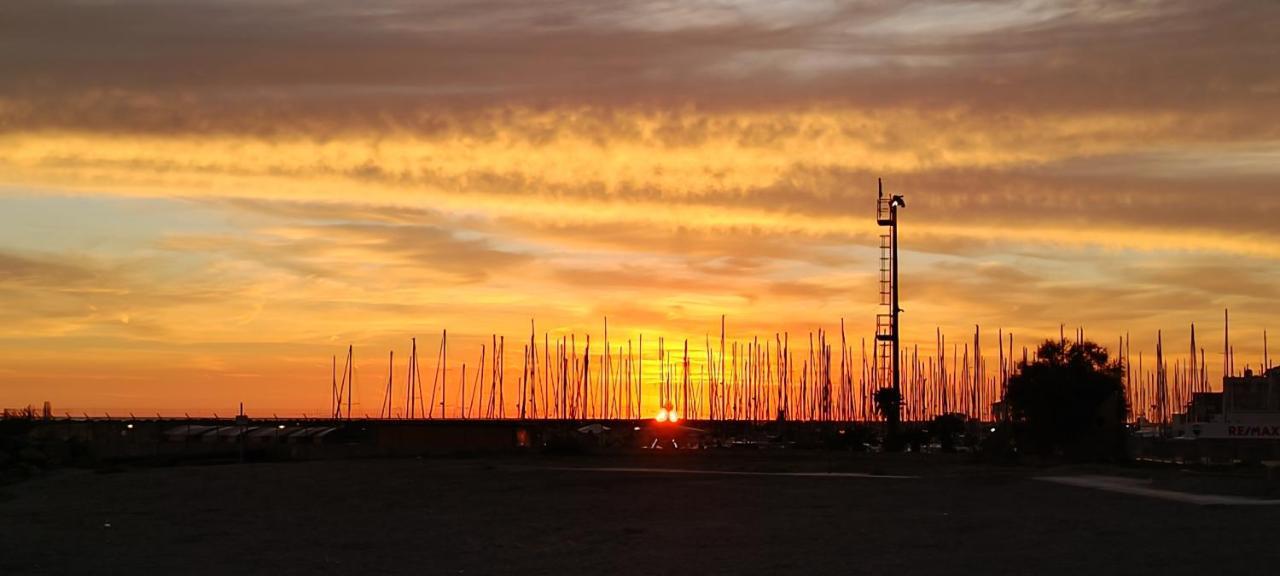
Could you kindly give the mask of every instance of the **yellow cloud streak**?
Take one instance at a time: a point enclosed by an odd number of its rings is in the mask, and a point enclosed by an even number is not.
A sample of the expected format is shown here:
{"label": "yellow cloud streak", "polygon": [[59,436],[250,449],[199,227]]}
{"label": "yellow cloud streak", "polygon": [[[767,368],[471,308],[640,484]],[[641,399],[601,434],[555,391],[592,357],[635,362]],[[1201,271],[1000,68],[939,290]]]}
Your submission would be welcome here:
{"label": "yellow cloud streak", "polygon": [[500,125],[478,121],[436,134],[341,134],[322,138],[219,135],[115,135],[60,133],[19,133],[0,137],[4,163],[30,177],[64,174],[66,170],[129,170],[191,176],[210,173],[252,175],[357,174],[373,168],[396,178],[437,177],[464,179],[477,173],[525,175],[549,186],[568,186],[595,181],[610,190],[625,184],[654,187],[676,195],[713,188],[738,189],[776,178],[798,164],[901,172],[950,167],[995,167],[1052,161],[1064,156],[1109,153],[1150,139],[1179,139],[1174,115],[1133,118],[1112,115],[990,118],[956,112],[931,114],[901,110],[872,112],[822,111],[718,115],[679,113],[673,115],[619,114],[605,121],[588,112],[515,112]]}
{"label": "yellow cloud streak", "polygon": [[[736,200],[758,188],[785,181],[792,170],[803,167],[900,173],[943,168],[983,168],[1033,165],[1075,156],[1111,153],[1189,137],[1173,115],[1129,117],[1113,115],[985,118],[957,111],[926,115],[910,110],[871,111],[813,110],[789,113],[707,114],[691,111],[666,114],[515,110],[497,124],[485,115],[428,137],[404,133],[385,135],[340,134],[324,140],[305,136],[274,138],[228,135],[121,135],[50,133],[9,134],[0,138],[0,163],[9,184],[107,194],[158,196],[219,196],[375,203],[427,207],[452,213],[516,219],[537,224],[592,224],[729,231],[736,229],[791,235],[872,235],[876,231],[867,218],[836,215],[792,215]],[[1009,240],[1038,244],[1136,249],[1211,250],[1271,257],[1280,256],[1280,244],[1268,238],[1112,225],[1058,225],[1043,221],[989,228],[980,223],[920,222],[934,236],[973,240]]]}

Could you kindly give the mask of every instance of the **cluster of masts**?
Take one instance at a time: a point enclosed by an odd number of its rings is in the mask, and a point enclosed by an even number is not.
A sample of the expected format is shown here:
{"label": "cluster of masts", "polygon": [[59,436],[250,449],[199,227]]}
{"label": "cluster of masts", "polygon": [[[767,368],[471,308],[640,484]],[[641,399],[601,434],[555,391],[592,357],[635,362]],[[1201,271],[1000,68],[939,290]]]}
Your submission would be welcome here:
{"label": "cluster of masts", "polygon": [[[1211,383],[1205,348],[1197,345],[1196,328],[1193,322],[1190,327],[1189,349],[1186,357],[1172,358],[1165,352],[1163,331],[1157,331],[1155,358],[1145,358],[1140,351],[1135,359],[1131,353],[1131,345],[1128,333],[1119,340],[1120,357],[1125,371],[1126,391],[1131,420],[1163,424],[1170,422],[1174,414],[1184,411],[1196,394],[1215,392]],[[1230,339],[1229,311],[1224,310],[1223,357],[1222,373],[1224,377],[1239,376],[1253,371],[1251,364],[1238,368],[1235,361],[1235,351]],[[1272,367],[1266,330],[1262,334],[1262,358],[1258,365],[1259,373],[1264,373]]]}
{"label": "cluster of masts", "polygon": [[[504,336],[494,335],[480,346],[478,362],[450,367],[448,331],[442,331],[430,380],[423,379],[414,338],[404,378],[397,383],[394,352],[389,353],[383,400],[377,417],[387,419],[537,419],[604,420],[617,419],[712,420],[873,421],[881,418],[874,401],[875,391],[892,385],[891,372],[883,369],[878,353],[867,354],[868,338],[859,338],[856,349],[841,320],[838,335],[819,329],[797,346],[784,331],[770,337],[728,341],[722,316],[718,341],[704,335],[701,349],[691,349],[689,339],[674,343],[664,339],[629,338],[623,343],[610,341],[606,318],[603,341],[595,348],[589,334],[580,340],[575,334],[538,338],[532,322],[518,362],[507,360]],[[922,422],[943,414],[962,414],[985,422],[997,419],[995,407],[1018,368],[1033,352],[1024,345],[1016,355],[1014,334],[998,330],[995,358],[983,354],[981,327],[975,326],[971,341],[953,342],[938,328],[932,352],[915,345],[900,352],[902,419]],[[1199,392],[1211,391],[1203,348],[1197,349],[1193,325],[1189,356],[1172,360],[1165,352],[1163,333],[1158,331],[1155,361],[1149,364],[1140,351],[1134,360],[1128,335],[1122,336],[1116,356],[1123,364],[1130,415],[1134,421],[1166,422]],[[340,377],[335,356],[331,393],[333,418],[352,418],[355,374],[354,348],[350,347]],[[1226,343],[1223,375],[1235,375],[1233,348]],[[1262,370],[1271,367],[1264,334]],[[1082,327],[1074,334],[1077,342],[1086,338]]]}

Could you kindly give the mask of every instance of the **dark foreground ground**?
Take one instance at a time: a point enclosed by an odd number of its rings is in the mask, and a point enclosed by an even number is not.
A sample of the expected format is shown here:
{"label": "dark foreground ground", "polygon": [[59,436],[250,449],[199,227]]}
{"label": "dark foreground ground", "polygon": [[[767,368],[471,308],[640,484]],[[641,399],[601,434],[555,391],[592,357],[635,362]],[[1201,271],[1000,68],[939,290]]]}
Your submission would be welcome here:
{"label": "dark foreground ground", "polygon": [[[0,574],[886,574],[1265,574],[1280,568],[1280,507],[1199,506],[1034,481],[1031,476],[1084,471],[985,467],[932,457],[778,453],[770,454],[661,454],[624,456],[345,461],[141,468],[110,472],[62,470],[0,489]],[[916,478],[724,475],[568,470],[564,468],[657,467],[765,472],[852,471],[920,476]]]}

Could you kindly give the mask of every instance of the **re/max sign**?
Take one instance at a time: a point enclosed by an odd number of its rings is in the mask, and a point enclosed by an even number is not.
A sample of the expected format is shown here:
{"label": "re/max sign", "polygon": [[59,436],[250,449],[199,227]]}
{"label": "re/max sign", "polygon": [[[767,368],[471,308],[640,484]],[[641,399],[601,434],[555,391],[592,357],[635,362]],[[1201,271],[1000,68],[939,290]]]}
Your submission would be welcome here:
{"label": "re/max sign", "polygon": [[1273,438],[1280,438],[1280,425],[1251,425],[1247,426],[1243,425],[1229,425],[1227,431],[1229,437],[1250,437]]}

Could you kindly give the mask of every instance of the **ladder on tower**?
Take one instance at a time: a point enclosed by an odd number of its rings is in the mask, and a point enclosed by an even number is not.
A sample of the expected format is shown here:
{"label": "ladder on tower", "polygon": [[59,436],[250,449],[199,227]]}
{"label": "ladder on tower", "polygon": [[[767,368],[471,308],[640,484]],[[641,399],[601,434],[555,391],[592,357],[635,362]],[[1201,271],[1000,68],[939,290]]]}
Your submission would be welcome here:
{"label": "ladder on tower", "polygon": [[[880,235],[879,248],[879,305],[886,311],[876,315],[876,383],[878,387],[892,386],[894,382],[894,358],[898,333],[898,327],[895,321],[893,294],[894,296],[894,236],[890,233]],[[885,196],[880,188],[876,211],[877,225],[892,229],[896,224],[893,213],[892,196]]]}
{"label": "ladder on tower", "polygon": [[878,199],[877,206],[877,221],[880,226],[893,226],[892,213],[892,196],[885,196],[881,193]]}
{"label": "ladder on tower", "polygon": [[892,306],[892,237],[886,234],[880,236],[880,253],[879,284],[879,304],[882,306]]}
{"label": "ladder on tower", "polygon": [[875,383],[877,388],[890,387],[893,383],[893,345],[892,341],[886,340],[880,340],[876,342],[876,366]]}

